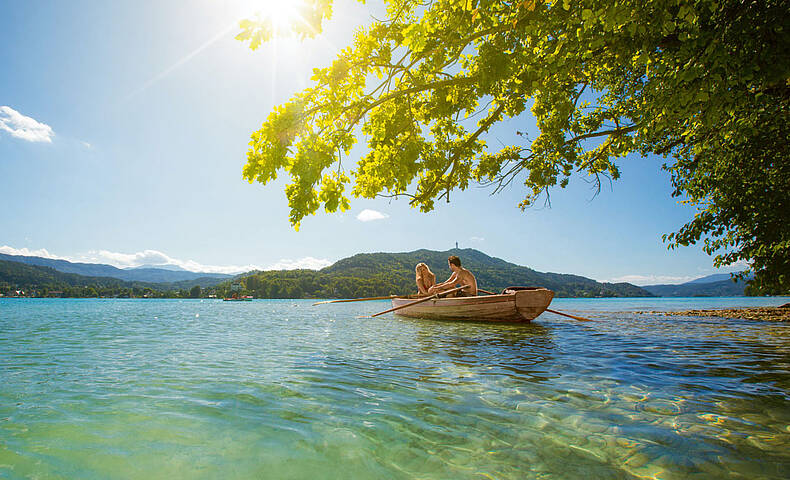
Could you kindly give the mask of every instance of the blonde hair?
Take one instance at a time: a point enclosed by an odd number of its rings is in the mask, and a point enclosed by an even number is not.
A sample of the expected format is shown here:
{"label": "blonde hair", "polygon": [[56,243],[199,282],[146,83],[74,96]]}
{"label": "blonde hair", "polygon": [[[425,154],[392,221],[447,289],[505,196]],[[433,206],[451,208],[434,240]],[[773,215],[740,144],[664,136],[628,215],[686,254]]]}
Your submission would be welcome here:
{"label": "blonde hair", "polygon": [[426,263],[420,262],[415,267],[415,272],[418,276],[420,273],[420,268],[423,267],[424,267],[427,272],[432,275],[433,274],[427,265]]}
{"label": "blonde hair", "polygon": [[[435,285],[436,279],[435,275],[431,271],[429,267],[425,263],[421,262],[415,266],[416,280],[418,288],[421,293],[427,293],[427,289]],[[420,270],[424,269],[424,271]]]}

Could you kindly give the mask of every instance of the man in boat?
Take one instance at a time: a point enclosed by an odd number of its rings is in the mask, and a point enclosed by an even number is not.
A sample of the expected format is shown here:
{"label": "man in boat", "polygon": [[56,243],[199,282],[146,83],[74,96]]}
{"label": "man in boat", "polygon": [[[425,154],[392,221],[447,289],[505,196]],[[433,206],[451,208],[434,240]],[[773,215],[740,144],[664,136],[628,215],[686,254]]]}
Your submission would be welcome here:
{"label": "man in boat", "polygon": [[468,270],[462,267],[459,257],[453,255],[448,258],[448,265],[453,273],[447,281],[433,286],[428,289],[428,293],[432,294],[456,288],[457,285],[466,287],[450,296],[461,297],[471,297],[477,295],[477,283],[473,274]]}

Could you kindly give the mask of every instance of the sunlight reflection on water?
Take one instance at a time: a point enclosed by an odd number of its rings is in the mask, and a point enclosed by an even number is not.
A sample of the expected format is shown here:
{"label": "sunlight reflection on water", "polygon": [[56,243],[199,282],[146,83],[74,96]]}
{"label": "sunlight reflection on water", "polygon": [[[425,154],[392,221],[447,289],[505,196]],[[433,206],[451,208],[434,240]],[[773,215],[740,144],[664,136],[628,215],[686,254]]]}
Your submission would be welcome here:
{"label": "sunlight reflection on water", "polygon": [[579,478],[720,478],[734,475],[784,479],[790,467],[790,325],[748,321],[628,314],[643,307],[641,302],[560,299],[553,308],[584,312],[596,321],[583,323],[548,314],[525,326],[425,321],[387,316],[370,320],[355,317],[387,308],[385,302],[310,307],[310,301],[279,300],[230,303],[208,301],[0,300],[0,478],[214,477],[329,478],[340,476],[362,478]]}

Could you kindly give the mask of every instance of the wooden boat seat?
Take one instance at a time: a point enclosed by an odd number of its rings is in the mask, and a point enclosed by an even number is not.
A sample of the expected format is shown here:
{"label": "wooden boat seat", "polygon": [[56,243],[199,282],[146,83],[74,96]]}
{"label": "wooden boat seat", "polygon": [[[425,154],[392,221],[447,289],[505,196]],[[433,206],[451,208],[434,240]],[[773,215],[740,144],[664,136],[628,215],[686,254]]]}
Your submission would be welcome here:
{"label": "wooden boat seat", "polygon": [[509,286],[504,289],[501,293],[502,294],[511,294],[517,292],[515,291],[534,290],[538,290],[545,289],[542,287],[535,287],[515,286]]}

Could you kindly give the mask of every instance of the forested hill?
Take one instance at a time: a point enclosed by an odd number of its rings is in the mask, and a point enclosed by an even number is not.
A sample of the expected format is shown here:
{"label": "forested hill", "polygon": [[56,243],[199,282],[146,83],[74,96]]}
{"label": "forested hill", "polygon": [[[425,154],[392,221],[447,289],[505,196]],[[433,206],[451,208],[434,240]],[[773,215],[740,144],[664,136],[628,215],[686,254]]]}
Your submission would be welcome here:
{"label": "forested hill", "polygon": [[133,282],[104,276],[88,276],[58,271],[51,267],[4,260],[0,259],[0,296],[14,296],[16,291],[25,292],[24,296],[47,296],[55,292],[59,293],[55,296],[74,297],[118,296],[133,296],[182,297],[189,295],[188,290],[197,286],[214,285],[218,279],[206,277],[178,282],[164,283]]}
{"label": "forested hill", "polygon": [[652,296],[649,292],[628,283],[611,284],[598,282],[581,276],[539,272],[492,257],[473,249],[443,251],[419,250],[414,252],[359,254],[339,261],[319,271],[303,270],[253,272],[211,287],[217,280],[213,278],[204,278],[168,284],[133,282],[101,276],[87,276],[62,272],[50,267],[0,260],[0,293],[9,294],[16,290],[36,290],[40,296],[47,291],[61,291],[63,296],[139,296],[143,294],[159,296],[188,296],[201,295],[200,288],[197,293],[184,291],[199,285],[205,288],[201,294],[216,293],[220,296],[229,296],[233,291],[233,284],[240,284],[243,293],[263,298],[351,298],[417,292],[414,280],[414,266],[421,261],[427,263],[439,281],[444,281],[451,273],[447,265],[448,255],[459,255],[464,265],[476,275],[480,288],[496,292],[510,285],[541,286],[554,290],[558,296],[570,297],[625,296]]}
{"label": "forested hill", "polygon": [[695,281],[677,285],[651,285],[642,287],[657,296],[668,297],[698,297],[727,296],[745,296],[746,282],[742,280],[735,282],[729,278],[724,280],[709,282],[699,282]]}
{"label": "forested hill", "polygon": [[[200,285],[219,283],[221,280],[231,278],[232,275],[209,273],[200,273],[181,270],[177,271],[157,267],[138,268],[126,270],[117,268],[112,265],[71,262],[64,260],[30,256],[23,256],[0,254],[0,260],[52,268],[60,272],[90,277],[110,277],[129,282],[168,283],[200,280]],[[215,281],[209,281],[212,277]]]}
{"label": "forested hill", "polygon": [[70,273],[61,272],[50,267],[25,264],[25,263],[0,260],[0,282],[16,285],[64,285],[73,286],[93,284],[104,286],[111,286],[123,285],[125,282],[119,279],[99,276],[93,277]]}
{"label": "forested hill", "polygon": [[75,297],[109,295],[116,295],[124,293],[128,296],[130,291],[134,292],[135,287],[142,294],[153,290],[139,285],[134,285],[116,278],[102,277],[92,277],[58,271],[50,267],[0,260],[0,295],[12,295],[17,289],[29,295],[31,290],[35,290],[37,296],[46,296],[49,292],[58,291],[61,296]]}
{"label": "forested hill", "polygon": [[[416,292],[414,268],[417,263],[425,262],[436,275],[439,282],[446,280],[451,273],[447,265],[447,256],[452,255],[460,256],[463,265],[475,274],[480,288],[496,292],[511,285],[542,286],[555,291],[558,296],[566,297],[627,296],[652,296],[649,292],[628,283],[601,283],[591,279],[575,275],[538,272],[529,268],[513,264],[472,249],[454,249],[444,252],[425,250],[403,253],[383,253],[359,254],[341,260],[319,271],[276,271],[254,272],[243,277],[241,283],[246,292],[260,298],[298,298],[303,297],[348,298]],[[229,292],[231,281],[216,286],[222,292]]]}

